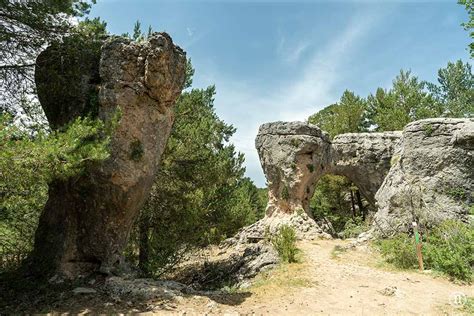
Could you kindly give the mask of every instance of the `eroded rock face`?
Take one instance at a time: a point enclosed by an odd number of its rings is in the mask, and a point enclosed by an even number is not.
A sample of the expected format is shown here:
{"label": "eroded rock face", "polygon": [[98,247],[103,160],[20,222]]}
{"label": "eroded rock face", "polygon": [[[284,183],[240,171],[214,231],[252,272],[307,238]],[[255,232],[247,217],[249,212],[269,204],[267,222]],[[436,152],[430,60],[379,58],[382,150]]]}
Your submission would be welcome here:
{"label": "eroded rock face", "polygon": [[275,122],[262,125],[256,138],[256,146],[264,172],[267,178],[269,193],[269,201],[266,212],[270,216],[276,212],[285,213],[292,213],[299,209],[308,210],[309,200],[314,190],[314,184],[324,173],[330,162],[330,143],[328,135],[316,126],[300,122]]}
{"label": "eroded rock face", "polygon": [[269,203],[267,207],[267,217],[276,214],[309,211],[309,202],[314,192],[316,182],[325,174],[330,173],[346,176],[357,185],[370,203],[375,203],[375,195],[390,168],[390,161],[399,141],[401,136],[401,132],[346,134],[338,135],[332,143],[327,134],[314,125],[301,122],[276,122],[264,124],[260,127],[256,140],[256,147],[259,153],[261,163],[267,178],[269,193]]}
{"label": "eroded rock face", "polygon": [[378,210],[376,214],[374,228],[382,233],[389,235],[397,231],[407,230],[413,220],[429,226],[446,219],[467,219],[468,208],[474,204],[474,119],[454,119],[442,118],[416,121],[407,125],[403,132],[403,140],[399,151],[392,157],[393,165],[376,195]]}
{"label": "eroded rock face", "polygon": [[[440,118],[416,121],[407,125],[403,132],[363,133],[352,133],[339,135],[331,142],[325,133],[316,126],[300,122],[276,122],[262,125],[256,139],[256,146],[259,153],[262,166],[268,181],[269,199],[266,216],[262,221],[266,226],[276,227],[282,222],[287,222],[298,229],[298,233],[305,237],[298,227],[299,219],[296,215],[308,210],[309,200],[314,192],[315,184],[326,172],[345,176],[357,185],[368,201],[377,208],[373,227],[374,231],[388,235],[400,231],[407,230],[413,221],[430,226],[450,218],[455,219],[468,220],[468,213],[474,202],[474,120]],[[315,228],[309,231],[317,233],[319,229]],[[309,220],[303,220],[305,228]],[[289,221],[289,217],[298,219]]]}
{"label": "eroded rock face", "polygon": [[370,204],[375,205],[375,195],[391,167],[391,159],[393,154],[399,146],[401,136],[401,132],[395,132],[371,133],[351,133],[338,135],[334,139],[331,148],[331,163],[329,172],[335,174],[345,176],[358,186],[360,190]]}
{"label": "eroded rock face", "polygon": [[[72,57],[64,53],[69,48],[47,50],[38,57],[40,62],[36,70],[36,77],[40,101],[53,128],[61,126],[79,115],[91,113],[108,122],[120,110],[121,118],[111,138],[110,158],[99,166],[90,166],[83,175],[76,178],[52,183],[49,190],[49,198],[40,219],[32,259],[36,268],[60,273],[70,277],[97,270],[106,273],[112,272],[121,262],[123,249],[127,241],[131,226],[149,192],[173,123],[173,106],[183,87],[185,79],[185,53],[175,45],[167,33],[155,33],[147,41],[139,43],[123,38],[114,37],[106,40],[99,51],[99,63],[96,55],[79,70],[82,82],[66,82],[58,62],[74,64]],[[83,96],[92,90],[97,91],[97,99],[92,107],[90,98]],[[64,106],[57,101],[72,98],[77,104],[73,107]],[[53,89],[61,84],[71,85],[71,89]],[[64,96],[65,91],[74,91],[73,95]],[[55,75],[51,76],[52,69]]]}

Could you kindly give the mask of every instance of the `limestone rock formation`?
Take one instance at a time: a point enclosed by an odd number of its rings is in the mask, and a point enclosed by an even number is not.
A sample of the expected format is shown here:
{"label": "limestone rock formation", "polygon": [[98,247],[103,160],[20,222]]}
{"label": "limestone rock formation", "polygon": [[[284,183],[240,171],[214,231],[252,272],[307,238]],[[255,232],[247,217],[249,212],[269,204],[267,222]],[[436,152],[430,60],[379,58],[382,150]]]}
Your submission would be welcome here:
{"label": "limestone rock formation", "polygon": [[345,176],[358,186],[359,189],[370,204],[375,205],[375,196],[384,179],[391,167],[391,160],[392,156],[399,146],[401,136],[401,132],[385,132],[381,133],[351,133],[338,135],[334,138],[331,149],[331,165],[329,173]]}
{"label": "limestone rock formation", "polygon": [[301,122],[275,122],[262,125],[256,138],[256,145],[262,166],[267,179],[269,194],[269,201],[266,212],[268,216],[277,213],[292,213],[299,209],[307,211],[309,201],[314,189],[314,184],[324,173],[330,162],[330,148],[331,144],[328,135],[315,126]]}
{"label": "limestone rock formation", "polygon": [[269,203],[267,207],[267,216],[274,216],[274,214],[308,212],[309,201],[314,192],[316,182],[325,174],[330,173],[346,176],[357,185],[370,203],[375,204],[375,195],[390,168],[390,160],[400,140],[401,132],[346,134],[338,135],[332,143],[327,134],[314,125],[301,122],[275,122],[264,124],[260,127],[256,140],[256,145],[268,184],[269,192]]}
{"label": "limestone rock formation", "polygon": [[421,120],[408,124],[403,131],[403,140],[399,151],[392,157],[393,165],[376,195],[378,210],[375,219],[375,229],[388,235],[397,231],[406,230],[413,220],[428,226],[450,218],[467,220],[468,208],[474,204],[474,119],[458,119],[440,118]]}
{"label": "limestone rock formation", "polygon": [[300,122],[278,122],[262,124],[256,139],[256,146],[268,184],[269,196],[266,217],[259,222],[243,230],[240,235],[243,239],[247,236],[263,230],[265,225],[272,230],[285,222],[296,228],[300,237],[306,238],[309,231],[311,236],[320,232],[313,220],[301,215],[308,211],[308,203],[314,192],[315,185],[322,175],[329,173],[345,176],[357,185],[369,203],[378,208],[374,222],[374,231],[388,234],[407,229],[413,220],[428,226],[449,218],[468,220],[468,209],[473,207],[474,201],[474,120],[441,118],[417,121],[408,124],[402,132],[366,133],[351,133],[339,135],[331,142],[326,134],[316,126]]}
{"label": "limestone rock formation", "polygon": [[[121,262],[122,251],[127,241],[131,226],[150,189],[173,123],[173,106],[183,87],[185,79],[185,53],[175,45],[167,33],[154,33],[148,40],[140,43],[125,38],[111,37],[100,46],[96,54],[80,54],[81,48],[69,47],[67,42],[60,46],[49,48],[39,56],[36,76],[39,98],[52,128],[60,127],[79,115],[92,115],[108,122],[119,110],[121,117],[111,138],[110,158],[98,166],[89,166],[84,174],[73,179],[61,180],[50,184],[48,201],[41,215],[32,256],[33,266],[40,270],[52,271],[72,277],[98,270],[104,273],[111,273]],[[67,66],[78,65],[74,72],[68,70]],[[64,104],[64,100],[72,100],[74,106]],[[69,78],[81,78],[77,81],[65,80]],[[75,54],[68,54],[72,50]]]}

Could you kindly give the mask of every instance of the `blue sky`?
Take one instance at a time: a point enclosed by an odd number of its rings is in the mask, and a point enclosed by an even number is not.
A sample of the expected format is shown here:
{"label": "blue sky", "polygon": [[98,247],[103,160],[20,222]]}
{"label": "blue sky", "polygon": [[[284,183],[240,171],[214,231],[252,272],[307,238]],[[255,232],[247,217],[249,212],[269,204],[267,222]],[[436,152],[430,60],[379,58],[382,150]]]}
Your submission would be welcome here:
{"label": "blue sky", "polygon": [[215,84],[217,91],[215,107],[219,116],[238,129],[232,140],[238,150],[245,154],[247,173],[259,187],[266,184],[253,143],[260,124],[271,121],[305,120],[309,115],[338,100],[345,88],[365,97],[379,87],[388,88],[400,69],[409,69],[423,80],[435,81],[438,69],[457,59],[470,60],[466,48],[470,39],[460,24],[467,19],[467,12],[453,0],[440,1],[343,1],[300,1],[176,0],[172,1],[132,0],[99,0],[91,12],[91,16],[99,16],[106,21],[110,32],[119,34],[131,31],[136,20],[140,20],[145,31],[150,24],[155,31],[167,31],[173,38],[174,42],[183,48],[191,58],[196,71],[193,86],[197,88]]}

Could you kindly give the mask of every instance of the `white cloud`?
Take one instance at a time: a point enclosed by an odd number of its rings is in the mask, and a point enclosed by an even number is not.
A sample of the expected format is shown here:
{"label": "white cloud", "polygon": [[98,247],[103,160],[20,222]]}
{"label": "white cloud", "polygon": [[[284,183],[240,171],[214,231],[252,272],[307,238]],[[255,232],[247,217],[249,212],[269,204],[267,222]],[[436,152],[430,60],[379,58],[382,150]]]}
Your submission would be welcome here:
{"label": "white cloud", "polygon": [[187,26],[186,30],[189,37],[193,37],[194,33],[194,30],[192,28],[188,27]]}
{"label": "white cloud", "polygon": [[286,37],[280,34],[276,50],[277,54],[284,62],[292,64],[298,62],[302,56],[305,51],[310,47],[310,41],[306,40],[301,41],[297,43],[291,43],[287,42]]}
{"label": "white cloud", "polygon": [[[367,14],[354,14],[353,18],[345,26],[325,47],[313,51],[311,57],[302,63],[301,71],[297,72],[292,76],[284,78],[278,85],[267,87],[255,87],[247,81],[238,81],[232,78],[228,78],[218,71],[205,74],[207,83],[216,83],[217,88],[216,103],[216,109],[220,117],[238,129],[232,140],[238,151],[243,152],[246,157],[247,175],[253,179],[258,186],[263,186],[265,181],[256,150],[254,146],[254,140],[260,125],[266,122],[281,120],[285,121],[304,120],[310,115],[327,105],[333,103],[339,98],[343,91],[335,91],[339,80],[344,76],[351,63],[355,62],[352,58],[354,51],[358,49],[364,38],[380,17],[380,11],[378,16]],[[294,54],[296,60],[309,47],[309,41],[307,46],[302,44]],[[284,37],[280,37],[276,47],[281,49],[286,45]]]}

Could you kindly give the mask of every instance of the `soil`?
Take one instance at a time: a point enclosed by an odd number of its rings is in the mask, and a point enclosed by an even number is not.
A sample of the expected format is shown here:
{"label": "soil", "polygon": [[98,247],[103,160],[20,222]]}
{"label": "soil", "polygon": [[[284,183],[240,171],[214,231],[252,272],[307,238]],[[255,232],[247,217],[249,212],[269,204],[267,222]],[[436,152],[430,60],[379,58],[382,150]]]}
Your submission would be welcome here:
{"label": "soil", "polygon": [[56,303],[49,308],[37,312],[68,313],[141,313],[145,315],[312,315],[316,314],[337,315],[468,315],[469,311],[461,307],[459,303],[465,296],[474,297],[474,286],[455,283],[442,276],[430,272],[408,271],[399,271],[384,263],[379,254],[368,245],[359,246],[348,250],[334,251],[336,246],[344,247],[349,245],[350,241],[334,240],[317,240],[298,243],[301,250],[301,262],[282,265],[275,269],[261,274],[245,289],[237,289],[230,287],[220,292],[201,292],[180,297],[172,301],[139,302],[111,302],[98,294],[77,295]]}

